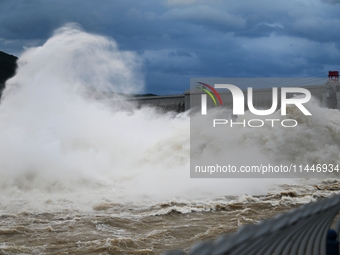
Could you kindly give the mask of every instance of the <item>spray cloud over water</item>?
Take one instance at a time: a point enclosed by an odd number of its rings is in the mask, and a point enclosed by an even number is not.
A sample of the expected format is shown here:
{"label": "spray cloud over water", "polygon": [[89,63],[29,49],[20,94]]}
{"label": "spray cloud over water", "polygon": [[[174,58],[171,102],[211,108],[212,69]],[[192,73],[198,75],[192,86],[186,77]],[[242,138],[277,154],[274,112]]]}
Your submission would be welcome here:
{"label": "spray cloud over water", "polygon": [[[0,107],[0,192],[7,200],[15,197],[31,201],[65,197],[71,201],[93,202],[105,198],[115,202],[156,201],[178,198],[185,199],[208,198],[236,193],[265,191],[265,185],[274,182],[270,180],[222,179],[207,179],[201,180],[189,178],[189,119],[187,114],[160,113],[150,108],[119,110],[119,106],[123,100],[115,100],[116,105],[108,105],[87,95],[93,91],[93,87],[98,91],[122,93],[138,93],[143,91],[143,76],[141,70],[142,62],[135,53],[120,51],[114,40],[87,33],[74,24],[69,24],[57,30],[51,38],[42,46],[28,49],[19,57],[19,67],[15,76],[7,82]],[[300,136],[303,129],[297,129],[297,133],[277,130],[273,132],[254,132],[248,129],[234,130],[233,136],[224,138],[230,148],[240,147],[245,154],[257,151],[264,160],[270,160],[278,142],[282,153],[289,158],[294,156],[290,149],[302,146],[302,151],[307,149],[304,138]],[[328,122],[302,123],[310,136],[317,140],[306,145],[313,144],[317,154],[317,144],[326,141],[333,144],[322,148],[339,152],[339,113],[313,105],[315,111],[319,111]],[[202,138],[202,143],[211,142],[211,137],[200,134],[194,134]],[[221,140],[214,149],[220,151]],[[322,135],[312,136],[325,131]],[[329,123],[330,118],[334,124]]]}
{"label": "spray cloud over water", "polygon": [[[143,77],[141,73],[141,62],[137,55],[131,52],[120,51],[113,40],[87,33],[73,23],[57,30],[51,38],[42,46],[28,49],[20,56],[17,74],[7,82],[0,108],[0,133],[1,138],[0,153],[5,156],[0,159],[0,188],[3,194],[7,193],[13,196],[50,196],[58,194],[66,195],[72,200],[72,193],[99,193],[101,198],[106,194],[117,201],[129,201],[156,197],[167,198],[182,194],[187,188],[189,178],[188,165],[189,139],[188,118],[183,115],[175,117],[174,114],[160,114],[149,108],[131,111],[118,111],[116,105],[109,105],[87,96],[94,88],[98,91],[124,93],[137,93],[143,91]],[[161,148],[163,154],[155,153]],[[123,100],[115,100],[120,105]]]}

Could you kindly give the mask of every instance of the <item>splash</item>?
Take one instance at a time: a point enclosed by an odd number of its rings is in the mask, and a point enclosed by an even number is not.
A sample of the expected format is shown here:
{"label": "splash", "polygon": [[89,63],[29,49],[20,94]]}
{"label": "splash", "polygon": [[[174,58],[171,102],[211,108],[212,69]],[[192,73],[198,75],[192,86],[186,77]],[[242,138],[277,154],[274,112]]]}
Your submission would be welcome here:
{"label": "splash", "polygon": [[[143,91],[142,61],[136,53],[119,50],[115,40],[87,33],[75,24],[69,24],[57,30],[42,46],[28,49],[20,56],[16,75],[7,82],[0,107],[0,195],[4,204],[10,205],[11,199],[20,199],[30,206],[50,206],[56,200],[62,209],[67,204],[80,203],[91,206],[104,199],[115,202],[152,202],[170,200],[212,199],[217,196],[236,194],[264,192],[267,184],[287,182],[287,180],[207,179],[190,179],[189,175],[189,119],[188,114],[161,113],[149,108],[136,109],[121,97],[121,93],[139,93]],[[280,133],[268,132],[252,133],[248,130],[234,130],[235,134],[228,138],[228,143],[236,146],[230,146],[228,150],[241,150],[244,154],[255,152],[263,159],[269,160],[276,148],[281,148],[281,154],[291,158],[300,147],[298,158],[312,157],[321,153],[339,161],[339,134],[340,118],[338,112],[313,106],[322,118],[312,123],[304,122],[304,127],[307,131],[298,130],[294,133]],[[116,95],[109,103],[103,99],[103,93]],[[212,141],[210,137],[202,136],[202,143]],[[213,150],[225,150],[218,147],[219,142]],[[324,145],[325,140],[330,146]],[[313,152],[309,151],[312,144]]]}

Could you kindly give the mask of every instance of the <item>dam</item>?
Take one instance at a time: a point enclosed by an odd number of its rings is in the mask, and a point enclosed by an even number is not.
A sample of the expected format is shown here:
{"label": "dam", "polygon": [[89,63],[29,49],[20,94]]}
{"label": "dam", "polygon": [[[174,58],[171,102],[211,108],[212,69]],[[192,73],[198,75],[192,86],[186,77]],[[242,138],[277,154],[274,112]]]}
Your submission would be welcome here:
{"label": "dam", "polygon": [[[146,105],[159,108],[165,111],[183,112],[200,105],[201,100],[201,96],[204,92],[197,90],[191,90],[186,91],[182,94],[159,96],[153,96],[130,98],[126,100],[136,103],[138,107],[144,106]],[[312,96],[318,100],[322,105],[324,107],[332,109],[340,109],[340,94],[339,71],[329,71],[328,76],[328,80],[323,84],[319,84],[304,86],[295,85],[292,82],[290,87],[300,87],[309,90]],[[261,109],[261,108],[266,109],[272,107],[272,88],[254,88],[253,93],[253,101],[254,107]],[[233,103],[232,93],[229,91],[224,91],[219,93],[220,96],[223,102],[223,107],[231,108]],[[213,101],[208,99],[207,106],[213,106]],[[242,90],[245,97],[247,97],[247,89]],[[293,93],[288,93],[287,98],[294,97]],[[280,95],[281,89],[279,86],[278,92]],[[247,106],[245,106],[245,110],[247,110]],[[279,98],[279,105],[280,103],[280,96]]]}

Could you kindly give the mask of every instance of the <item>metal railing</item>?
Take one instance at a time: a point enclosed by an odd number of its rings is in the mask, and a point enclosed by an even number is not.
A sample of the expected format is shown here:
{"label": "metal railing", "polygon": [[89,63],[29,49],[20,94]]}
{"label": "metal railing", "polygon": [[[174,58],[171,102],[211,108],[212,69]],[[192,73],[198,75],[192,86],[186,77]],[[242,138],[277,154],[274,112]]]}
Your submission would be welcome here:
{"label": "metal railing", "polygon": [[[221,236],[215,241],[204,241],[193,246],[187,254],[182,251],[169,251],[162,254],[165,255],[181,255],[185,254],[192,255],[283,255],[293,254],[310,255],[318,255],[335,254],[326,251],[327,234],[329,229],[340,209],[340,195],[335,195],[330,198],[324,199],[320,201],[307,204],[301,207],[279,215],[271,219],[262,221],[257,224],[243,226],[235,234]],[[340,226],[340,219],[336,224],[335,229],[339,234]]]}

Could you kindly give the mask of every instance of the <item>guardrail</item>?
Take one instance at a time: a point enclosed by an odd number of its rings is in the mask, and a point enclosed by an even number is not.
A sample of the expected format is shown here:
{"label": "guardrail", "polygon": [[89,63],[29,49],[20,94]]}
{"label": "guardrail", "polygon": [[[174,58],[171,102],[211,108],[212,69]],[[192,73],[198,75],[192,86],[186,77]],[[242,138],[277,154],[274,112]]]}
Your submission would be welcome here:
{"label": "guardrail", "polygon": [[[262,221],[257,224],[243,226],[235,234],[221,236],[215,241],[204,241],[193,246],[187,254],[182,251],[169,251],[162,254],[164,255],[181,255],[185,254],[192,255],[284,255],[292,254],[322,255],[339,254],[339,242],[335,240],[328,242],[327,237],[330,227],[339,211],[340,211],[340,195],[334,195],[333,197],[307,204],[301,207],[279,215],[271,219]],[[339,234],[340,226],[340,219],[335,225],[335,231]],[[337,238],[332,231],[333,239]]]}

